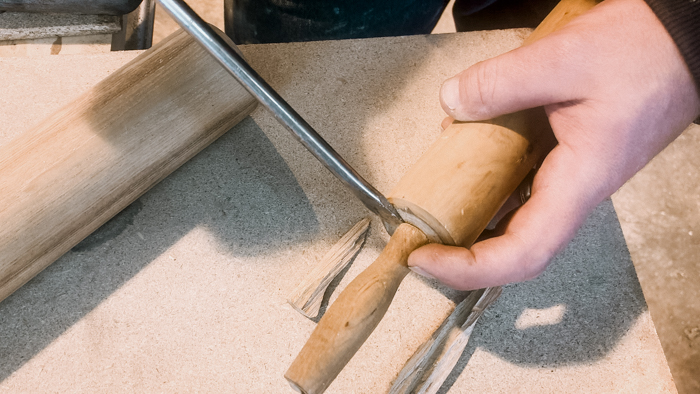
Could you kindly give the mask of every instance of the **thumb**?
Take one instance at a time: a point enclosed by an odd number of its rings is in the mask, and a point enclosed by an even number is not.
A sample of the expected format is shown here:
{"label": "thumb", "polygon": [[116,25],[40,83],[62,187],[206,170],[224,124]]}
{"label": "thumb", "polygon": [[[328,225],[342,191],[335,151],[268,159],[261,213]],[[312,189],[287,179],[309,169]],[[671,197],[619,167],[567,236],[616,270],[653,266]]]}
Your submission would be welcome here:
{"label": "thumb", "polygon": [[576,83],[576,78],[581,75],[572,43],[560,43],[551,41],[562,41],[562,35],[557,32],[534,43],[499,56],[476,64],[444,82],[440,91],[440,99],[443,109],[449,116],[461,121],[473,121],[490,119],[502,115],[522,110],[575,99],[571,86]]}

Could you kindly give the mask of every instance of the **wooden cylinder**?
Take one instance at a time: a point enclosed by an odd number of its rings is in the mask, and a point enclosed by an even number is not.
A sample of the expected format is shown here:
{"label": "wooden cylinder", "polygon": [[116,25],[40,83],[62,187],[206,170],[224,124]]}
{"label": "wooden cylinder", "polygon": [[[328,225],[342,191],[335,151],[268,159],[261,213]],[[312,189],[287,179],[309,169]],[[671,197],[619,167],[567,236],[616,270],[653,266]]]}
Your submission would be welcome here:
{"label": "wooden cylinder", "polygon": [[406,221],[421,229],[436,242],[469,247],[474,242],[508,197],[513,192],[541,156],[546,145],[538,140],[539,136],[545,135],[549,125],[543,110],[537,109],[504,116],[488,122],[453,122],[429,149],[399,182],[389,196],[389,201],[393,203]]}
{"label": "wooden cylinder", "polygon": [[184,31],[178,31],[116,71],[74,101],[52,115],[39,125],[0,148],[0,281],[0,300],[5,298],[164,178],[248,115],[256,105],[256,100]]}
{"label": "wooden cylinder", "polygon": [[[324,315],[285,375],[293,388],[305,394],[322,394],[375,328],[388,308],[401,281],[408,272],[406,260],[410,252],[430,241],[470,247],[501,206],[547,149],[549,144],[543,142],[552,138],[549,124],[542,108],[537,108],[483,122],[456,122],[449,126],[438,139],[402,178],[388,198],[397,207],[406,223],[399,227],[378,259],[350,283]],[[597,0],[562,0],[524,44],[529,43],[561,27],[571,19],[596,5]]]}

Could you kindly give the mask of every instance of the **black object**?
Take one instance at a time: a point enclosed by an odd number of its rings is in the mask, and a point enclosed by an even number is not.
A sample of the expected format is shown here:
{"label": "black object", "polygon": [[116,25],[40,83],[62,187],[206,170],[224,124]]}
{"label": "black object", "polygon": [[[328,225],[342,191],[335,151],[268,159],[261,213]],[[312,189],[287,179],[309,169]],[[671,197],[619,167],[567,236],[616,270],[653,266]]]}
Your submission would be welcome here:
{"label": "black object", "polygon": [[68,13],[75,14],[91,14],[122,15],[127,14],[136,9],[140,4],[142,0],[0,0],[0,12],[4,11],[23,12]]}
{"label": "black object", "polygon": [[428,34],[436,24],[447,4],[448,0],[252,0],[225,0],[225,20],[226,34],[239,44],[290,42],[408,35],[415,34]]}
{"label": "black object", "polygon": [[482,1],[466,0],[456,0],[453,10],[453,16],[457,31],[473,31],[518,28],[536,28],[540,23],[558,3],[559,0],[486,0]]}
{"label": "black object", "polygon": [[[229,0],[225,0],[225,24],[226,34],[239,44],[309,41],[408,35],[430,33],[447,5],[448,0]],[[473,31],[537,26],[558,2],[558,0],[456,0],[453,11],[457,31]]]}

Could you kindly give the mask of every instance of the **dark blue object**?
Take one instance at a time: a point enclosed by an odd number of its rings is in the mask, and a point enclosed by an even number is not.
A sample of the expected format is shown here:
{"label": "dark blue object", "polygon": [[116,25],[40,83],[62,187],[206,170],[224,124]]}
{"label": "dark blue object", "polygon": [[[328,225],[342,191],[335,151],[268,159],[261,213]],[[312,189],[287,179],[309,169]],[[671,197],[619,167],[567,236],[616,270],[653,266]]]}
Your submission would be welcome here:
{"label": "dark blue object", "polygon": [[340,0],[226,0],[226,32],[237,44],[309,41],[421,34],[428,34],[436,24],[447,4],[447,0],[358,0],[354,1]]}

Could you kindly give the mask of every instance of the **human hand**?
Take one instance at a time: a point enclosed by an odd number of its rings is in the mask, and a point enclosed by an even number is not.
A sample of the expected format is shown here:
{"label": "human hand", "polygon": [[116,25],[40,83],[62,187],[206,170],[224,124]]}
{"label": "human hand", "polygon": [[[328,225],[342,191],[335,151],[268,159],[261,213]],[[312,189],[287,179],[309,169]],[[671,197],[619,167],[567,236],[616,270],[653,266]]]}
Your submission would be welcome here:
{"label": "human hand", "polygon": [[498,224],[501,235],[475,244],[469,249],[432,244],[418,249],[409,256],[408,265],[419,273],[436,278],[450,287],[463,290],[481,288],[532,279],[544,271],[551,259],[568,244],[594,207],[613,193],[683,131],[700,114],[700,99],[692,76],[674,42],[659,20],[643,0],[607,0],[577,18],[563,28],[529,45],[475,65],[445,82],[441,90],[441,104],[449,116],[462,121],[484,120],[528,108],[544,106],[558,144],[546,157],[534,179],[530,200]]}

